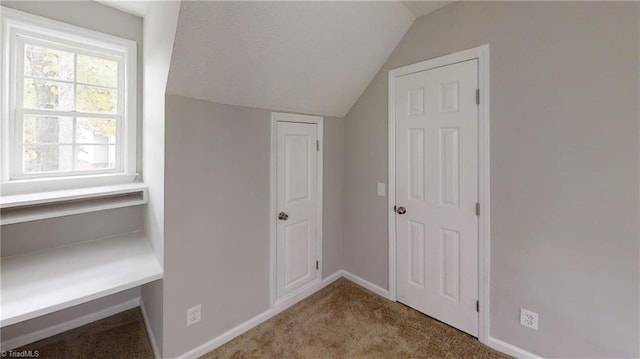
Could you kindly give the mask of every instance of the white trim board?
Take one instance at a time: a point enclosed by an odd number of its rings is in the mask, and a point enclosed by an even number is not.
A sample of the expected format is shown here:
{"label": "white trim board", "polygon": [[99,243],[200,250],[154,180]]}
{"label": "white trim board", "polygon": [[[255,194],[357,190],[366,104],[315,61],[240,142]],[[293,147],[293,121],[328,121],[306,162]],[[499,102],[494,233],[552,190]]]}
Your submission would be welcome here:
{"label": "white trim board", "polygon": [[[3,95],[0,99],[3,125],[3,131],[0,136],[5,141],[2,147],[3,154],[8,154],[12,143],[10,134],[13,125],[10,120],[21,110],[11,111],[22,95],[11,86],[16,86],[17,81],[12,74],[17,66],[15,58],[9,58],[16,45],[16,35],[23,35],[44,41],[61,42],[66,46],[79,48],[88,51],[99,51],[107,56],[116,55],[124,71],[120,74],[118,84],[118,102],[123,104],[114,116],[121,116],[122,120],[119,124],[119,139],[116,145],[120,164],[115,171],[99,172],[136,176],[137,162],[137,122],[138,89],[137,76],[137,42],[40,16],[1,6],[2,24],[0,31],[5,56],[2,60],[2,81]],[[99,173],[86,173],[86,177],[79,172],[68,173],[72,177],[68,181],[57,175],[40,174],[34,177],[19,172],[7,156],[0,157],[0,179],[3,183],[2,192],[6,194],[32,190],[39,191],[69,188],[70,183],[82,183],[81,187],[96,186],[92,177],[103,178]]]}
{"label": "white trim board", "polygon": [[[187,358],[198,357],[211,351],[278,314],[341,278],[345,278],[374,293],[388,300],[388,291],[345,270],[339,270],[321,281],[312,288],[308,288],[306,292],[258,315],[235,327],[213,339],[183,354],[179,358]],[[71,330],[139,306],[154,354],[156,359],[162,358],[156,341],[150,326],[144,304],[140,297],[132,299],[98,311],[41,330],[8,340],[2,343],[2,350],[9,350]],[[504,353],[520,358],[542,359],[541,357],[493,337],[489,337],[488,346]]]}
{"label": "white trim board", "polygon": [[[162,278],[163,270],[143,233],[137,231],[128,234],[39,251],[23,255],[2,258],[2,314],[0,325],[6,326],[94,300]],[[41,293],[49,293],[43,297]]]}
{"label": "white trim board", "polygon": [[342,276],[343,277],[368,290],[386,299],[390,299],[389,296],[389,291],[378,286],[364,279],[349,272],[345,270],[341,270]]}
{"label": "white trim board", "polygon": [[277,198],[276,194],[277,186],[277,169],[276,165],[277,151],[277,122],[290,122],[314,124],[317,125],[317,138],[320,146],[317,159],[317,180],[318,194],[317,204],[319,208],[317,218],[317,252],[316,259],[318,263],[317,279],[312,282],[309,286],[317,285],[323,277],[323,261],[322,257],[323,237],[322,229],[323,225],[323,161],[324,143],[323,132],[324,118],[320,116],[316,116],[297,114],[276,112],[272,112],[270,128],[271,133],[270,142],[270,241],[270,306],[272,307],[300,294],[306,292],[305,288],[300,289],[286,298],[277,299],[277,267],[275,262],[277,255],[277,232],[276,228]]}
{"label": "white trim board", "polygon": [[[177,357],[180,358],[188,358],[199,357],[219,347],[238,336],[250,330],[317,292],[339,279],[344,278],[388,300],[388,291],[368,281],[345,270],[339,270],[313,286],[308,288],[302,293],[265,311],[237,326],[201,345]],[[488,341],[484,344],[498,351],[520,358],[542,359],[541,357],[517,347],[513,345],[489,336]]]}
{"label": "white trim board", "polygon": [[140,305],[140,296],[104,309],[91,313],[69,320],[65,322],[48,327],[20,336],[7,340],[2,342],[2,350],[7,351],[56,335],[85,325],[137,307]]}
{"label": "white trim board", "polygon": [[126,184],[64,190],[13,195],[8,195],[0,196],[0,209],[5,209],[17,207],[45,205],[56,204],[73,201],[79,201],[96,198],[128,194],[139,192],[146,192],[147,186],[141,182],[135,182]]}
{"label": "white trim board", "polygon": [[447,65],[474,59],[478,59],[478,87],[480,91],[480,101],[478,115],[479,126],[478,131],[478,181],[480,212],[478,233],[479,297],[480,306],[478,338],[482,343],[487,344],[489,339],[490,317],[489,292],[490,248],[490,123],[489,44],[390,70],[388,74],[388,200],[389,276],[389,299],[395,301],[396,297],[396,231],[395,214],[393,209],[396,204],[395,191],[395,145],[395,79],[398,77]]}
{"label": "white trim board", "polygon": [[[500,352],[519,358],[542,359],[542,357],[511,344],[490,336],[488,336],[488,340],[482,343]],[[335,274],[340,273],[342,277],[349,280],[362,287],[384,298],[390,300],[389,295],[389,291],[382,288],[345,270],[341,270]]]}
{"label": "white trim board", "polygon": [[485,344],[490,347],[496,350],[509,355],[522,359],[526,358],[533,359],[542,359],[542,357],[503,341],[490,336]]}
{"label": "white trim board", "polygon": [[273,306],[269,309],[246,321],[191,350],[177,357],[180,358],[194,358],[199,357],[215,349],[242,334],[264,322],[313,294],[324,288],[342,277],[342,271],[338,271],[312,286],[307,288],[304,292],[299,295],[292,297],[286,301],[280,301],[277,306]]}

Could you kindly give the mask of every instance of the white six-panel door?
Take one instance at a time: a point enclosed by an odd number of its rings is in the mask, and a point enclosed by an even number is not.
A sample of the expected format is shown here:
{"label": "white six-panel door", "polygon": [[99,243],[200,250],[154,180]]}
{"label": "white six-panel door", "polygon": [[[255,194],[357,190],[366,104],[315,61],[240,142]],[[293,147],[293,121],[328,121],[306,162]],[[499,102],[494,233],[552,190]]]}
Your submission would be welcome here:
{"label": "white six-panel door", "polygon": [[276,206],[278,219],[276,226],[276,276],[277,298],[282,298],[317,279],[318,275],[317,260],[318,220],[318,154],[317,149],[318,131],[317,124],[286,122],[277,122],[276,147]]}
{"label": "white six-panel door", "polygon": [[395,83],[396,153],[396,204],[400,209],[396,214],[396,266],[397,300],[474,336],[478,336],[478,314],[475,306],[478,296],[478,219],[475,212],[478,199],[478,107],[475,100],[478,86],[477,59],[398,77]]}

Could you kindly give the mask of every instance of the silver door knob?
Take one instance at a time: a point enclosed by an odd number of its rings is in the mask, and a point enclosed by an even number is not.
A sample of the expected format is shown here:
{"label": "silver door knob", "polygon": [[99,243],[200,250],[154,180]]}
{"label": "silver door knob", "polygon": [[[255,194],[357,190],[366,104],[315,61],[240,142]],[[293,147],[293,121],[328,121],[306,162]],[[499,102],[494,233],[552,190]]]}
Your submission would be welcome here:
{"label": "silver door knob", "polygon": [[280,220],[285,220],[285,222],[288,218],[288,215],[284,212],[280,212],[278,216],[279,221]]}
{"label": "silver door knob", "polygon": [[402,215],[406,213],[406,208],[404,207],[398,207],[397,210],[397,214]]}

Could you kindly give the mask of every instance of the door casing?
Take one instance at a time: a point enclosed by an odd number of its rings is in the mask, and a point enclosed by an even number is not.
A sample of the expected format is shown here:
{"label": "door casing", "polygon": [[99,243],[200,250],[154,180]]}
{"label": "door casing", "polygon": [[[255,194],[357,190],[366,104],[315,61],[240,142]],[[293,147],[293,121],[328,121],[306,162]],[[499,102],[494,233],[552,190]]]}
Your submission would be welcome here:
{"label": "door casing", "polygon": [[[270,169],[270,283],[270,307],[272,308],[286,302],[291,298],[322,281],[323,275],[322,247],[323,239],[322,229],[323,195],[323,151],[324,147],[323,136],[323,117],[288,113],[272,112],[271,116]],[[319,142],[319,149],[317,153],[317,204],[318,208],[317,215],[317,246],[316,250],[317,256],[318,266],[317,279],[284,298],[277,298],[277,267],[276,263],[277,257],[277,212],[278,214],[276,193],[277,187],[277,169],[276,165],[277,153],[277,126],[278,122],[288,122],[314,124],[317,126],[317,138]]]}
{"label": "door casing", "polygon": [[395,162],[396,152],[396,138],[395,131],[396,127],[395,110],[395,81],[397,77],[474,59],[478,59],[478,87],[480,94],[478,121],[478,194],[480,206],[480,214],[478,224],[478,274],[479,314],[478,339],[485,344],[489,342],[490,312],[489,296],[490,250],[490,115],[489,56],[489,44],[390,70],[388,74],[388,198],[389,278],[389,299],[396,302],[396,216],[394,210],[396,203],[396,166]]}

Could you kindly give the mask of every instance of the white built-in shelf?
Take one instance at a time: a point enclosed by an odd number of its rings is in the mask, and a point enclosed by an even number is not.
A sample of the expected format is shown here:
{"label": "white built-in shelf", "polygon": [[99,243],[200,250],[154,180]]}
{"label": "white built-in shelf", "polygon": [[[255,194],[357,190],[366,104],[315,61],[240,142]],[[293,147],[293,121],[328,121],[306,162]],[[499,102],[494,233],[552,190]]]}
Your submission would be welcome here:
{"label": "white built-in shelf", "polygon": [[0,326],[3,327],[83,303],[162,278],[163,271],[145,235],[139,231],[135,233],[36,252],[17,256],[1,258],[1,281]]}
{"label": "white built-in shelf", "polygon": [[148,203],[147,196],[147,186],[143,183],[129,183],[131,184],[114,185],[98,187],[14,195],[5,195],[0,197],[0,223],[4,225],[77,214],[144,204]]}

